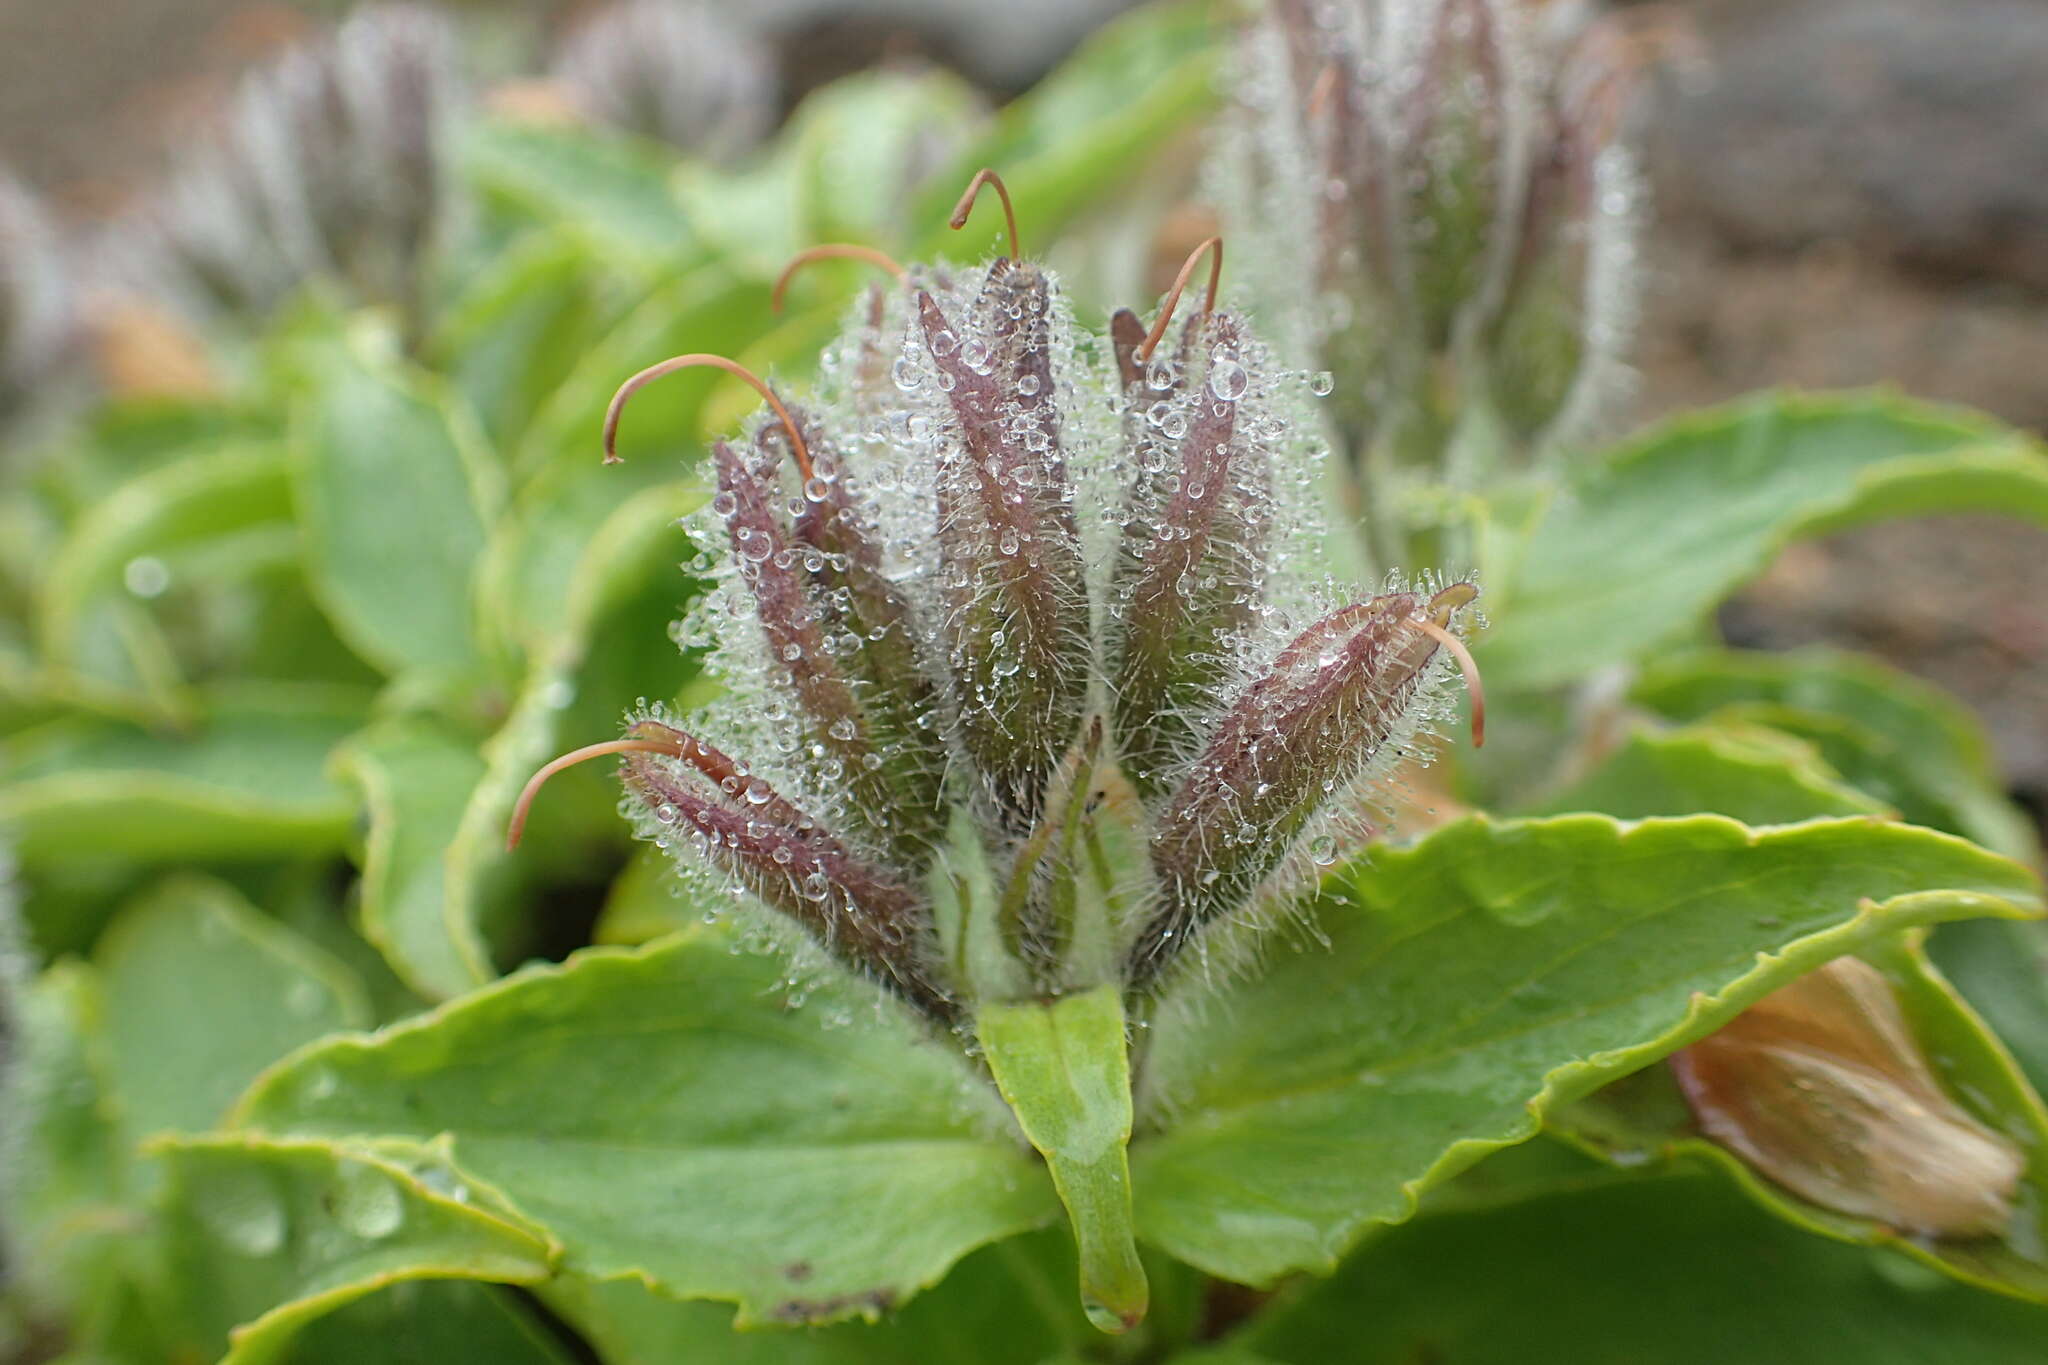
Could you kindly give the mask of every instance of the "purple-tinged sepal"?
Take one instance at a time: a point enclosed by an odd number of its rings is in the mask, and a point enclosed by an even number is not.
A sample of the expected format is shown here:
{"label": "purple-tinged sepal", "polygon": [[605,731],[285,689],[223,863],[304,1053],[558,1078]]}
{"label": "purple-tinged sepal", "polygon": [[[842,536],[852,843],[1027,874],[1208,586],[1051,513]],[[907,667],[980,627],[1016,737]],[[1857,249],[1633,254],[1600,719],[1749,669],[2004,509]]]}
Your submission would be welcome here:
{"label": "purple-tinged sepal", "polygon": [[1148,982],[1204,925],[1248,903],[1314,816],[1418,725],[1420,695],[1445,644],[1436,631],[1449,631],[1458,612],[1477,597],[1473,585],[1458,582],[1430,596],[1400,591],[1348,606],[1316,622],[1294,639],[1230,709],[1155,825],[1149,851],[1161,901],[1131,950],[1129,976],[1134,985]]}
{"label": "purple-tinged sepal", "polygon": [[935,472],[940,581],[945,603],[945,647],[961,744],[994,808],[1014,834],[1028,832],[1040,813],[1051,773],[1080,728],[1091,666],[1089,601],[1068,473],[1062,453],[1048,275],[1035,264],[1005,257],[992,263],[977,296],[950,318],[929,292],[918,294],[916,326],[948,415]]}
{"label": "purple-tinged sepal", "polygon": [[637,816],[660,837],[670,831],[690,838],[704,859],[732,876],[758,899],[800,927],[829,954],[938,1017],[950,1017],[953,1005],[933,966],[929,908],[921,893],[892,870],[867,861],[739,762],[693,736],[657,721],[641,720],[629,730],[631,737],[669,746],[673,752],[629,751],[624,756],[624,781]]}
{"label": "purple-tinged sepal", "polygon": [[1235,651],[1259,611],[1273,517],[1273,489],[1268,450],[1248,431],[1243,411],[1268,397],[1262,357],[1236,317],[1204,312],[1189,320],[1171,363],[1143,364],[1118,352],[1126,383],[1126,430],[1140,451],[1110,588],[1107,660],[1112,717],[1123,767],[1140,792],[1151,797],[1163,789],[1173,768],[1194,756],[1203,720],[1233,676]]}

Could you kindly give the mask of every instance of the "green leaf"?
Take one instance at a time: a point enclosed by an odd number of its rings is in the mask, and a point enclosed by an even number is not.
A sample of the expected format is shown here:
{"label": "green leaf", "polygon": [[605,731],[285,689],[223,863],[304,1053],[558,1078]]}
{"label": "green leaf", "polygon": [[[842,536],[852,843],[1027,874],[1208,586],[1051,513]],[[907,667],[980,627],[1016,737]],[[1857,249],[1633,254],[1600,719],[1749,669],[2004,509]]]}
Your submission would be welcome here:
{"label": "green leaf", "polygon": [[362,931],[411,988],[431,1000],[461,993],[495,976],[471,906],[448,896],[445,855],[486,767],[475,746],[424,720],[403,720],[381,724],[351,740],[336,755],[335,772],[360,790],[370,823],[362,864],[361,909]]}
{"label": "green leaf", "polygon": [[100,1024],[103,993],[95,971],[73,958],[57,964],[29,982],[7,981],[8,1066],[0,1074],[0,1115],[7,1159],[0,1164],[0,1201],[9,1215],[0,1224],[0,1240],[17,1283],[31,1303],[53,1310],[78,1312],[84,1302],[103,1292],[119,1258],[118,1244],[135,1236],[137,1221],[126,1208],[128,1153],[120,1137],[110,1102]]}
{"label": "green leaf", "polygon": [[342,636],[366,659],[393,675],[417,670],[434,676],[465,675],[478,666],[471,578],[500,494],[487,456],[480,451],[472,417],[378,351],[377,339],[358,326],[345,339],[312,344],[293,425],[294,473],[310,581]]}
{"label": "green leaf", "polygon": [[1546,510],[1512,562],[1487,565],[1488,614],[1497,624],[1482,641],[1480,657],[1490,680],[1520,689],[1559,684],[1686,636],[1729,593],[1759,572],[1788,541],[1890,517],[1975,511],[2006,514],[2048,524],[2048,456],[2017,433],[1984,418],[1872,394],[1818,395],[1772,394],[1668,421],[1585,470]]}
{"label": "green leaf", "polygon": [[[987,122],[986,104],[973,87],[949,71],[925,69],[865,71],[833,82],[809,94],[792,116],[781,143],[795,164],[798,214],[807,242],[856,241],[894,243],[925,234],[933,223],[907,217],[936,161],[946,161]],[[949,188],[956,196],[965,180]]]}
{"label": "green leaf", "polygon": [[2031,1365],[2048,1335],[2048,1312],[1944,1282],[1893,1254],[1839,1246],[1795,1230],[1749,1206],[1715,1179],[1691,1178],[1628,1184],[1422,1220],[1377,1239],[1330,1279],[1276,1306],[1237,1339],[1245,1347],[1284,1365],[1521,1365],[1550,1358],[1578,1365],[1805,1365],[1821,1360],[1871,1365]]}
{"label": "green leaf", "polygon": [[2037,908],[2039,886],[2026,870],[1946,835],[1859,818],[1755,830],[1715,815],[1625,824],[1597,815],[1495,823],[1480,816],[1446,825],[1408,848],[1388,848],[1328,879],[1313,917],[1329,946],[1274,958],[1261,975],[1217,999],[1193,971],[1160,1001],[1140,1099],[1141,1133],[1132,1153],[1140,1234],[1174,1255],[1221,1276],[1259,1285],[1295,1269],[1327,1270],[1370,1224],[1407,1218],[1418,1195],[1493,1149],[1529,1138],[1548,1109],[1660,1058],[1808,968],[1914,924]]}
{"label": "green leaf", "polygon": [[1646,669],[1631,692],[1633,701],[1673,720],[1690,721],[1718,714],[1746,717],[1809,740],[1850,783],[1898,810],[1909,822],[1956,833],[2017,860],[2030,861],[2039,855],[2038,843],[2024,816],[2006,799],[1988,741],[1975,717],[1957,701],[1929,684],[1870,659],[1821,649],[1786,653],[1707,651],[1659,661]]}
{"label": "green leaf", "polygon": [[988,1365],[1036,1365],[1062,1349],[1079,1349],[1096,1337],[1078,1311],[1071,1288],[1075,1271],[1071,1237],[1062,1229],[1003,1240],[969,1255],[936,1287],[876,1324],[852,1322],[800,1331],[735,1331],[728,1306],[663,1299],[631,1279],[597,1282],[566,1275],[540,1291],[550,1307],[578,1328],[609,1365],[662,1365],[701,1360],[726,1365],[900,1365],[907,1361],[942,1360]]}
{"label": "green leaf", "polygon": [[2048,1094],[2048,922],[1973,921],[1946,926],[1933,937],[1929,950],[1934,961],[1993,1027],[1998,1038],[2011,1051],[2037,1093]]}
{"label": "green leaf", "polygon": [[323,1144],[238,1136],[166,1139],[152,1147],[168,1172],[162,1208],[169,1294],[190,1321],[193,1336],[216,1352],[233,1342],[221,1365],[257,1365],[282,1358],[292,1336],[305,1324],[365,1294],[403,1280],[460,1277],[514,1283],[539,1281],[549,1273],[549,1247],[531,1232],[493,1213],[435,1193],[400,1165]]}
{"label": "green leaf", "polygon": [[676,876],[673,857],[650,845],[641,846],[610,885],[594,931],[595,943],[628,947],[642,945],[676,932],[693,931],[698,925],[723,913],[723,905],[704,896]]}
{"label": "green leaf", "polygon": [[1001,111],[991,132],[959,155],[952,174],[933,175],[910,219],[927,226],[918,255],[975,260],[995,247],[1002,235],[1002,214],[984,205],[958,233],[946,227],[953,204],[976,170],[985,166],[999,169],[1023,220],[1027,253],[1091,204],[1118,195],[1167,141],[1186,134],[1222,101],[1218,75],[1230,18],[1214,0],[1148,5],[1101,28],[1051,75]]}
{"label": "green leaf", "polygon": [[288,1365],[483,1365],[569,1365],[575,1357],[505,1289],[468,1280],[402,1280],[311,1322],[298,1333],[280,1359]]}
{"label": "green leaf", "polygon": [[224,883],[192,874],[174,876],[124,909],[105,934],[95,956],[105,993],[105,1040],[109,1073],[130,1141],[167,1131],[197,1132],[214,1127],[261,1069],[295,1047],[339,1029],[365,1026],[372,1016],[358,981],[332,956],[265,916]]}
{"label": "green leaf", "polygon": [[430,343],[430,357],[479,417],[486,435],[500,451],[513,448],[537,408],[571,372],[599,323],[611,320],[612,292],[600,278],[600,264],[577,235],[567,231],[540,231],[516,243],[494,259],[451,308]]}
{"label": "green leaf", "polygon": [[1889,807],[1843,782],[1811,746],[1763,728],[1730,723],[1692,726],[1669,731],[1634,728],[1595,770],[1563,791],[1536,802],[1531,813],[1599,812],[1625,820],[1712,812],[1755,825],[1791,823],[1815,817],[1889,813]]}
{"label": "green leaf", "polygon": [[361,723],[366,699],[353,691],[283,685],[220,695],[189,734],[158,734],[130,724],[79,719],[59,722],[9,741],[0,756],[0,826],[11,828],[19,854],[30,867],[48,859],[240,859],[338,849],[348,833],[352,804],[324,771],[329,750]]}
{"label": "green leaf", "polygon": [[245,568],[251,550],[260,559],[274,560],[294,553],[288,475],[282,451],[272,444],[196,454],[137,476],[91,506],[77,522],[47,568],[37,606],[39,643],[44,666],[73,671],[86,665],[87,642],[96,626],[91,617],[111,596],[118,605],[127,605],[125,580],[131,565],[151,563],[171,582],[185,577],[195,550],[205,550],[209,578],[221,572],[224,547],[240,545]]}
{"label": "green leaf", "polygon": [[1690,1110],[1666,1067],[1651,1068],[1563,1109],[1553,1125],[1599,1155],[1634,1168],[1649,1159],[1705,1161],[1729,1175],[1760,1205],[1799,1226],[1847,1242],[1881,1246],[1972,1283],[2048,1303],[2048,1112],[1983,1023],[1935,972],[1918,946],[1922,931],[1866,945],[1856,954],[1881,972],[1895,993],[1909,1029],[1933,1065],[1943,1089],[1979,1121],[2012,1141],[2029,1159],[2010,1230],[2003,1237],[1943,1240],[1907,1235],[1870,1218],[1849,1215],[1812,1203],[1750,1168],[1739,1157],[1698,1134]]}
{"label": "green leaf", "polygon": [[[626,379],[647,366],[686,350],[738,355],[773,322],[767,283],[746,277],[719,263],[694,269],[653,291],[585,351],[575,368],[541,406],[519,447],[515,465],[523,479],[561,460],[589,479],[612,475],[600,488],[618,488],[620,469],[601,465],[601,426],[612,395]],[[637,393],[618,430],[618,451],[629,464],[656,460],[660,472],[673,478],[677,457],[693,460],[699,455],[700,413],[715,383],[740,384],[738,380],[709,370],[673,375]]]}
{"label": "green leaf", "polygon": [[740,952],[706,933],[632,952],[588,949],[563,967],[530,970],[445,1006],[430,1018],[307,1050],[266,1076],[242,1103],[240,1121],[274,1132],[446,1139],[453,1166],[562,1244],[564,1269],[600,1280],[638,1274],[661,1293],[736,1300],[742,1325],[873,1316],[937,1280],[965,1251],[1041,1223],[1056,1211],[1049,1184],[1013,1135],[999,1100],[952,1047],[865,985],[825,970],[803,984],[798,1008],[781,959]]}
{"label": "green leaf", "polygon": [[1133,1120],[1125,1019],[1118,987],[1103,986],[1048,1002],[989,1003],[977,1014],[976,1031],[991,1072],[1029,1141],[1047,1162],[1056,1189],[1067,1210],[1078,1250],[1081,1299],[1090,1321],[1103,1332],[1124,1333],[1144,1319],[1150,1294],[1132,1231],[1132,1199],[1127,1152]]}
{"label": "green leaf", "polygon": [[692,235],[670,181],[672,163],[661,147],[597,127],[548,126],[503,120],[479,120],[467,128],[461,150],[464,174],[500,212],[574,231],[592,253],[618,253],[637,264],[648,265],[682,256]]}

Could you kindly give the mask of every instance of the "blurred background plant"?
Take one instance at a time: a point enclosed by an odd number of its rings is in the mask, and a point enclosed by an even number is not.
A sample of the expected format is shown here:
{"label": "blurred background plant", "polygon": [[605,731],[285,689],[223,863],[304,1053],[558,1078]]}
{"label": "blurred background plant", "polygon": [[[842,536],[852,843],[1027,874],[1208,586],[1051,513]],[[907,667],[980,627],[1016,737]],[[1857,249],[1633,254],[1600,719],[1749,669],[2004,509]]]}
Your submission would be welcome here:
{"label": "blurred background plant", "polygon": [[[711,686],[672,640],[697,552],[675,523],[706,497],[698,454],[757,400],[715,373],[680,374],[637,399],[618,469],[597,464],[598,422],[619,379],[673,351],[724,351],[780,384],[799,384],[868,277],[855,262],[815,263],[769,308],[784,263],[821,240],[972,261],[996,244],[993,215],[950,233],[945,215],[975,167],[997,165],[1088,323],[1158,292],[1191,246],[1224,226],[1228,287],[1317,391],[1343,471],[1330,496],[1366,529],[1356,569],[1477,569],[1495,632],[1477,647],[1495,701],[1492,744],[1414,795],[1403,838],[1477,807],[1510,814],[1728,815],[1757,824],[1890,812],[2033,864],[2038,830],[2007,798],[2048,792],[2042,532],[1982,521],[1848,529],[1914,511],[2048,520],[2039,427],[2039,263],[2003,213],[2030,222],[2021,107],[2048,43],[2013,5],[1433,3],[1274,4],[1252,25],[1225,3],[1154,4],[1104,24],[1103,5],[714,6],[632,0],[542,19],[541,8],[372,6],[325,18],[254,9],[217,44],[275,47],[177,121],[162,174],[68,89],[7,81],[9,146],[62,211],[10,178],[0,189],[0,819],[12,855],[0,1356],[114,1361],[409,1358],[503,1360],[791,1359],[786,1338],[730,1338],[727,1306],[677,1303],[590,1270],[423,1140],[361,1148],[213,1133],[247,1085],[298,1047],[473,994],[524,962],[702,928],[616,816],[617,788],[592,766],[559,778],[515,861],[502,832],[525,775],[652,701],[687,711]],[[1701,1133],[1673,1072],[1653,1066],[1552,1116],[1553,1141],[1510,1150],[1432,1196],[1431,1216],[1372,1240],[1328,1285],[1293,1287],[1236,1344],[1266,1360],[1501,1359],[1530,1334],[1587,1339],[1532,1263],[1571,1228],[1619,1299],[1595,1308],[1623,1358],[1759,1358],[1710,1307],[1756,1291],[1729,1268],[1768,1254],[1787,1292],[1753,1312],[1795,1360],[1866,1333],[1874,1361],[1967,1337],[1984,1360],[2022,1359],[2043,1328],[2039,1247],[1922,1245],[1769,1181]],[[1055,1309],[1023,1327],[1001,1309],[1071,1275],[1071,1250],[1037,1234],[978,1254],[889,1325],[808,1333],[817,1361],[927,1359],[927,1341],[970,1339],[1021,1363],[1104,1349]],[[2038,1129],[2039,1102],[1911,943],[1869,949],[1942,1076],[2015,1142]],[[2048,971],[2037,926],[1992,920],[1942,928],[1931,947],[2037,1088],[2048,1081]],[[1156,1265],[1154,1319],[1119,1359],[1218,1337],[1263,1301]],[[1867,126],[1873,104],[1904,128],[1930,102],[2004,149],[1923,188]],[[1629,420],[1774,382],[1882,379],[1985,405],[2014,424],[1880,395],[1765,396],[1598,445]],[[1975,688],[1984,720],[1894,668],[1829,652],[1746,653],[1727,644],[1875,644],[1897,663]],[[121,41],[193,55],[191,11],[136,11]],[[0,51],[46,51],[52,6],[0,12]],[[1512,1247],[1496,1306],[1471,1308],[1471,1247]],[[1729,153],[1764,108],[1807,138]],[[2039,1153],[2001,1197],[2038,1215]],[[132,79],[115,47],[69,80]],[[1651,1174],[1657,1187],[1630,1204],[1607,1183]],[[1361,1315],[1386,1329],[1369,1345],[1335,1332]],[[1646,198],[1676,209],[1644,246]],[[330,1239],[287,1237],[273,1204]],[[814,989],[773,973],[753,993]],[[1827,1166],[1796,1150],[1771,1170]]]}

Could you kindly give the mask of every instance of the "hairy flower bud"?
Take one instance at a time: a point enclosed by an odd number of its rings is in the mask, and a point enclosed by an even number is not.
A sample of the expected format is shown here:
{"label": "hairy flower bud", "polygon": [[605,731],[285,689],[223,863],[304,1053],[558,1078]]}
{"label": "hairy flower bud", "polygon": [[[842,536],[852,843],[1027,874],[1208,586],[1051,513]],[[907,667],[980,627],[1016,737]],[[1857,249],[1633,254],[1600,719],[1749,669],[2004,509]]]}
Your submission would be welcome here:
{"label": "hairy flower bud", "polygon": [[1079,731],[1090,668],[1089,603],[1067,469],[1063,460],[1049,321],[1051,280],[1039,266],[1005,257],[994,261],[971,304],[951,320],[927,291],[917,301],[923,343],[951,415],[936,474],[941,575],[947,595],[948,649],[963,745],[986,780],[989,795],[1015,831],[1027,831],[1041,812],[1050,773]]}
{"label": "hairy flower bud", "polygon": [[1234,705],[1158,822],[1150,848],[1163,902],[1132,949],[1130,977],[1147,980],[1193,930],[1242,903],[1280,861],[1311,817],[1354,780],[1407,725],[1413,697],[1444,645],[1421,621],[1441,631],[1477,595],[1473,586],[1461,582],[1430,596],[1398,592],[1348,606],[1304,630]]}
{"label": "hairy flower bud", "polygon": [[657,827],[676,827],[692,832],[706,858],[728,870],[752,892],[805,928],[826,950],[925,1009],[943,1013],[951,1009],[944,995],[920,968],[929,955],[917,940],[929,930],[929,910],[916,891],[888,870],[868,864],[745,767],[693,736],[654,721],[635,724],[632,736],[673,746],[673,756],[647,751],[627,751],[624,780]]}
{"label": "hairy flower bud", "polygon": [[[1334,412],[1355,465],[1455,482],[1484,475],[1492,453],[1456,471],[1449,466],[1456,430],[1476,413],[1483,431],[1504,426],[1513,458],[1541,454],[1591,420],[1611,387],[1633,314],[1632,204],[1637,180],[1619,133],[1632,59],[1615,29],[1593,24],[1573,42],[1541,41],[1524,6],[1507,0],[1282,0],[1248,37],[1238,118],[1227,142],[1218,196],[1232,231],[1255,242],[1259,294],[1292,321],[1286,340],[1346,376]],[[1314,234],[1292,230],[1303,220],[1319,223]],[[1374,488],[1383,501],[1399,489]]]}
{"label": "hairy flower bud", "polygon": [[761,41],[726,20],[710,6],[685,0],[620,0],[581,22],[565,40],[551,69],[583,112],[604,122],[711,158],[730,158],[753,148],[775,124],[779,91],[773,54]]}
{"label": "hairy flower bud", "polygon": [[1778,1183],[1815,1203],[1923,1236],[1965,1238],[1997,1235],[2008,1225],[2025,1158],[2013,1143],[1973,1117],[1943,1090],[1884,976],[1858,959],[1842,958],[1769,995],[1713,1034],[1672,1056],[1671,1066],[1703,1132]]}
{"label": "hairy flower bud", "polygon": [[1111,321],[1124,385],[1125,427],[1140,453],[1112,583],[1112,620],[1109,633],[1110,692],[1125,770],[1143,795],[1159,793],[1174,766],[1191,757],[1198,740],[1197,720],[1231,676],[1233,644],[1256,616],[1272,519],[1270,452],[1237,422],[1253,375],[1264,373],[1237,319],[1203,312],[1188,322],[1174,363],[1143,364],[1134,358],[1142,333],[1133,314],[1121,312]]}

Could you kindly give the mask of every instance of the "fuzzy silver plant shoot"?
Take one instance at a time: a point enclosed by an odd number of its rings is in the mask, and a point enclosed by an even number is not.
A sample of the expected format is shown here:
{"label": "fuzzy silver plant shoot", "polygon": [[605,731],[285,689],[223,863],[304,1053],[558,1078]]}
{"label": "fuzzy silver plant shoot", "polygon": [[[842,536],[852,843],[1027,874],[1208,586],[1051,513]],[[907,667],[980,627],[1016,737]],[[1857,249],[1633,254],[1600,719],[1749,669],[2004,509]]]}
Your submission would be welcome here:
{"label": "fuzzy silver plant shoot", "polygon": [[[1368,836],[1375,787],[1426,727],[1450,715],[1449,666],[1467,671],[1477,740],[1484,710],[1459,630],[1477,593],[1471,583],[1395,583],[1363,602],[1341,593],[1314,561],[1324,535],[1308,379],[1279,369],[1242,318],[1218,306],[1221,241],[1196,251],[1150,327],[1123,310],[1100,337],[1077,328],[1054,275],[1024,254],[1007,189],[983,170],[958,202],[951,225],[962,227],[984,188],[1001,197],[1010,249],[981,267],[903,266],[865,247],[822,245],[797,258],[864,257],[895,277],[860,300],[808,400],[795,404],[728,358],[692,353],[650,366],[623,384],[605,419],[607,458],[631,394],[679,369],[716,366],[757,388],[768,408],[743,438],[712,445],[716,493],[692,527],[713,585],[678,633],[727,683],[725,697],[687,720],[655,708],[631,717],[626,734],[565,755],[536,773],[517,804],[510,838],[551,773],[596,756],[621,758],[628,817],[712,897],[734,896],[801,975],[834,958],[973,1050],[1047,1169],[1074,1229],[1081,1306],[1101,1331],[1124,1332],[1146,1316],[1150,1288],[1136,1245],[1127,1146],[1133,1126],[1129,1025],[1170,981],[1240,963],[1319,871]],[[1211,252],[1204,304],[1173,329],[1183,285]]]}
{"label": "fuzzy silver plant shoot", "polygon": [[1541,458],[1588,429],[1616,389],[1635,310],[1634,232],[1639,179],[1620,132],[1634,60],[1621,32],[1604,24],[1539,25],[1530,5],[1514,0],[1274,0],[1245,40],[1236,116],[1226,131],[1215,191],[1227,228],[1252,248],[1255,296],[1270,304],[1284,349],[1339,375],[1331,412],[1381,558],[1399,555],[1406,538],[1389,522],[1404,491],[1418,481],[1470,486],[1504,468]]}
{"label": "fuzzy silver plant shoot", "polygon": [[589,757],[620,755],[630,818],[694,877],[767,909],[810,944],[946,1026],[971,1022],[979,1005],[1112,986],[1137,1008],[1173,969],[1242,951],[1365,824],[1376,784],[1422,730],[1452,714],[1445,681],[1454,663],[1477,685],[1459,635],[1477,591],[1468,583],[1398,585],[1360,602],[1340,594],[1316,562],[1318,457],[1307,377],[1279,370],[1243,318],[1217,305],[1218,241],[1204,304],[1173,329],[1178,284],[1151,327],[1122,310],[1102,338],[1077,329],[1053,274],[1023,254],[1002,182],[984,172],[961,201],[956,227],[985,187],[1003,194],[1010,250],[982,267],[902,266],[865,248],[825,246],[803,254],[870,258],[896,277],[859,301],[809,400],[793,403],[724,357],[684,355],[643,370],[622,387],[605,424],[608,453],[626,400],[641,386],[684,367],[719,366],[756,387],[769,407],[744,438],[713,444],[714,498],[693,524],[713,587],[678,632],[686,647],[703,647],[729,694],[687,722],[657,708],[633,717],[626,735],[562,757],[533,778],[519,813],[551,772]]}

